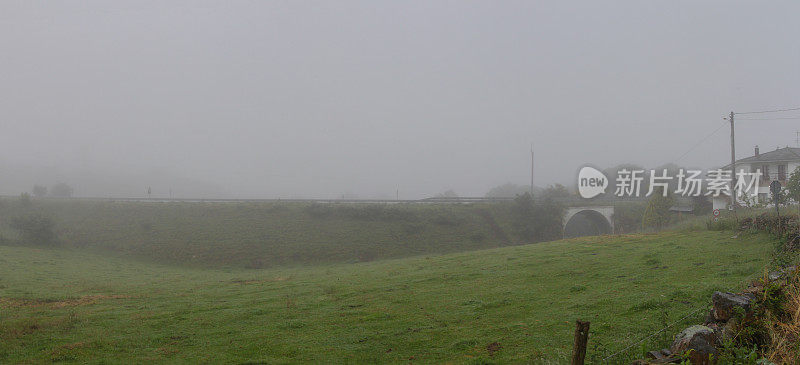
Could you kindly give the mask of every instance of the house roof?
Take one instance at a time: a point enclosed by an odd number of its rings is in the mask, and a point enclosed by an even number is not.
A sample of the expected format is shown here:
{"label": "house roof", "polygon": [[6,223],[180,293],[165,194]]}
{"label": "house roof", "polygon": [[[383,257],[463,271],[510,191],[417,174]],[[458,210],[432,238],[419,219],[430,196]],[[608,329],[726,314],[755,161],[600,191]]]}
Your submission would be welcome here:
{"label": "house roof", "polygon": [[[800,148],[788,147],[780,148],[773,151],[761,153],[757,156],[753,156],[741,159],[736,161],[736,164],[748,164],[764,162],[777,162],[800,161]],[[730,164],[728,164],[722,168],[730,168]]]}

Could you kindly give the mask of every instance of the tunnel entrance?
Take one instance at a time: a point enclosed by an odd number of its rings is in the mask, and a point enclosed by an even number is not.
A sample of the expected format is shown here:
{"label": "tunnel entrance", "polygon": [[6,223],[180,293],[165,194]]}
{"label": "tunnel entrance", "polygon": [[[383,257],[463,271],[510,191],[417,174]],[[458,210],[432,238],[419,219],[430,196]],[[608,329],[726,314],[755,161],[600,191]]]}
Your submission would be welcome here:
{"label": "tunnel entrance", "polygon": [[578,212],[571,216],[564,226],[564,237],[568,238],[586,236],[592,236],[596,235],[609,234],[613,233],[612,227],[609,221],[604,215],[599,212],[594,210],[586,209]]}

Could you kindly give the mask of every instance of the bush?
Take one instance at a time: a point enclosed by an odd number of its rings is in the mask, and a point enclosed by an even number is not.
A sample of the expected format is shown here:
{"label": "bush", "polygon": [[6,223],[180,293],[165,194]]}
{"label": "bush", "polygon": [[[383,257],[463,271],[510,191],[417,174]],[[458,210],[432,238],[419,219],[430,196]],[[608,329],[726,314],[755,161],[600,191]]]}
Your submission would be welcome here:
{"label": "bush", "polygon": [[332,218],[347,219],[359,221],[371,221],[394,222],[402,221],[407,222],[411,222],[419,220],[415,212],[401,207],[392,207],[384,205],[374,204],[367,204],[363,205],[349,204],[342,205],[329,203],[312,203],[304,208],[305,213],[314,218],[320,219],[327,218]]}
{"label": "bush", "polygon": [[643,229],[652,228],[659,230],[669,224],[671,220],[670,209],[675,201],[671,195],[663,196],[663,188],[655,188],[653,194],[649,200],[642,219],[642,225]]}
{"label": "bush", "polygon": [[47,195],[47,187],[39,185],[34,185],[32,191],[33,195],[37,197],[43,197]]}
{"label": "bush", "polygon": [[562,238],[563,230],[563,216],[565,208],[560,204],[549,198],[542,199],[541,201],[535,201],[529,192],[518,196],[515,200],[512,212],[514,215],[513,227],[520,239],[526,242],[537,242],[558,239]]}
{"label": "bush", "polygon": [[52,219],[39,214],[31,214],[31,215],[15,217],[11,219],[10,224],[11,228],[19,232],[19,239],[23,244],[44,245],[54,245],[57,239]]}
{"label": "bush", "polygon": [[26,193],[21,193],[18,202],[19,200],[19,205],[23,208],[29,208],[32,204],[30,194]]}
{"label": "bush", "polygon": [[768,232],[782,236],[784,243],[783,251],[794,251],[800,249],[800,223],[797,215],[781,215],[780,217],[769,213],[764,213],[754,217],[749,217],[742,220],[739,227],[741,230],[760,231]]}
{"label": "bush", "polygon": [[647,205],[637,202],[633,203],[619,204],[615,206],[614,220],[616,231],[620,233],[629,233],[639,231],[642,227],[642,219]]}
{"label": "bush", "polygon": [[706,228],[711,231],[718,231],[735,230],[737,229],[736,222],[733,218],[722,218],[715,221],[712,219],[706,220]]}
{"label": "bush", "polygon": [[694,212],[692,213],[697,216],[705,216],[709,214],[713,211],[713,205],[707,196],[702,195],[698,196],[692,198],[692,203]]}
{"label": "bush", "polygon": [[50,194],[54,197],[58,197],[67,198],[72,197],[74,190],[71,186],[65,183],[61,182],[54,185],[50,190]]}

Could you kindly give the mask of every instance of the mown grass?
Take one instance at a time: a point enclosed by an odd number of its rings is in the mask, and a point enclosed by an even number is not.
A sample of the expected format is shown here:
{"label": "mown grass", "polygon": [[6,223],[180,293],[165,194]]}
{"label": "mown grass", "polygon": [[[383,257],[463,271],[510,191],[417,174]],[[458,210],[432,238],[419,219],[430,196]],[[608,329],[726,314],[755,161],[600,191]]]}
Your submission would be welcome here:
{"label": "mown grass", "polygon": [[605,351],[617,350],[708,302],[713,290],[733,290],[761,272],[776,242],[765,234],[746,234],[733,238],[730,232],[684,231],[642,235],[590,237],[511,247],[363,263],[272,269],[207,269],[170,266],[99,255],[71,248],[42,249],[0,245],[0,363],[67,361],[121,363],[168,362],[188,363],[301,362],[332,363],[420,362],[479,363],[566,362],[571,348],[575,319],[591,320],[590,357],[607,354],[593,348],[600,344]]}

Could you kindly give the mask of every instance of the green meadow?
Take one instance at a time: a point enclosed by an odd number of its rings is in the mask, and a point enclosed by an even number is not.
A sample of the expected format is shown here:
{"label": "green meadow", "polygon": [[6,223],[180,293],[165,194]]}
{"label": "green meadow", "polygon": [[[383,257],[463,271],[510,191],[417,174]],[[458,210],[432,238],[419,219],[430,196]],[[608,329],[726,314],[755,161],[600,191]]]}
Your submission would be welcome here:
{"label": "green meadow", "polygon": [[[232,242],[257,242],[256,237],[267,231],[271,240],[295,234],[250,227],[236,219],[218,222],[221,213],[205,213],[214,226],[191,234],[188,217],[170,224],[156,209],[144,204],[147,214],[129,213],[132,222],[124,233],[117,232],[125,214],[111,203],[106,212],[55,211],[62,247],[46,248],[10,245],[0,246],[0,363],[47,363],[55,361],[86,363],[476,363],[567,363],[576,319],[591,320],[589,359],[595,361],[706,305],[713,290],[734,290],[762,272],[776,242],[768,235],[733,235],[729,232],[685,230],[655,234],[590,237],[524,245],[489,248],[483,246],[504,246],[486,226],[463,231],[454,225],[409,220],[389,226],[386,221],[349,219],[340,231],[333,228],[338,218],[319,216],[322,225],[275,247],[287,261],[261,268],[246,260],[249,244],[226,248]],[[395,244],[418,237],[405,248],[377,247],[369,260],[340,253],[327,258],[318,255],[340,252],[322,237],[339,231],[329,239],[340,244],[350,239],[359,244],[345,249]],[[250,256],[265,258],[271,248],[257,247]],[[422,224],[415,232],[399,233],[406,224]],[[457,207],[467,212],[455,217],[479,217],[470,207]],[[429,216],[447,215],[431,206]],[[304,222],[284,228],[296,233]],[[307,208],[288,206],[312,217]],[[457,218],[465,228],[472,218]],[[703,310],[687,320],[700,321]],[[204,244],[183,238],[186,233]],[[236,230],[256,230],[237,236]],[[311,259],[303,257],[307,250],[314,252]],[[261,211],[261,218],[277,213]]]}

